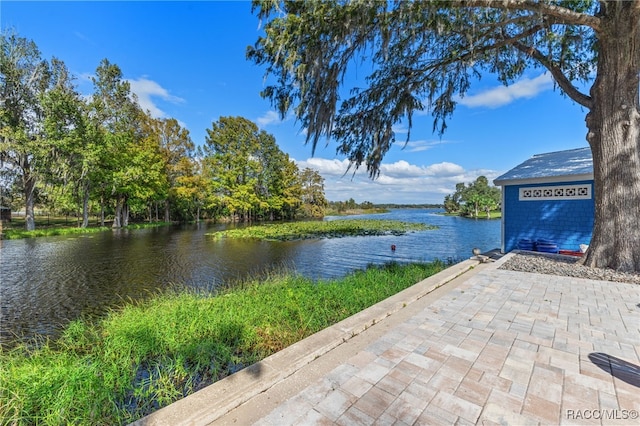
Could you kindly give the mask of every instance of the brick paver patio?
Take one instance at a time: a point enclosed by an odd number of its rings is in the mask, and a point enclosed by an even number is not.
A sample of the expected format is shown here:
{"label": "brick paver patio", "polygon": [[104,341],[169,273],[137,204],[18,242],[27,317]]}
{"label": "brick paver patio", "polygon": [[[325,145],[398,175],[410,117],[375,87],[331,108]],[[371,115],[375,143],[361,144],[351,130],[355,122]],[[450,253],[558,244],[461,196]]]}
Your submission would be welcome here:
{"label": "brick paver patio", "polygon": [[491,265],[402,323],[394,327],[325,376],[281,404],[257,421],[257,425],[310,424],[460,425],[471,424],[495,425],[562,424],[640,424],[637,417],[640,410],[640,286],[636,285],[500,270]]}

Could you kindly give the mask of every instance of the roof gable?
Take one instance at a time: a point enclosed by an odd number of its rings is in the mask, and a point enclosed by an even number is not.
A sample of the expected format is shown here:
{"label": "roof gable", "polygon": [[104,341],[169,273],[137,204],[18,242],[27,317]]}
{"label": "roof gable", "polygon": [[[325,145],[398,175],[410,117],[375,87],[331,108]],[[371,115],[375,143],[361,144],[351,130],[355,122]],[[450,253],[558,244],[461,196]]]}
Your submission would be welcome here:
{"label": "roof gable", "polygon": [[523,183],[531,183],[557,181],[584,180],[593,179],[593,163],[591,151],[589,147],[581,148],[534,155],[534,156],[502,175],[494,180],[494,185],[505,185]]}

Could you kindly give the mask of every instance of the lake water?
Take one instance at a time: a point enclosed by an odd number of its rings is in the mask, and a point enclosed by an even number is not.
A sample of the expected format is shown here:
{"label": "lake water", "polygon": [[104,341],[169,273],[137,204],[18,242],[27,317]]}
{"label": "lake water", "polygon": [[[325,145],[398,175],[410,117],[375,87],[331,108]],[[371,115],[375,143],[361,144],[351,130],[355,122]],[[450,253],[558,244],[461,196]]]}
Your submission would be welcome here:
{"label": "lake water", "polygon": [[439,215],[436,209],[399,209],[383,214],[354,216],[346,218],[374,218],[421,222],[438,226],[436,230],[416,232],[400,236],[354,237],[283,242],[228,240],[214,241],[205,234],[228,225],[206,224],[133,230],[120,230],[88,235],[0,241],[0,343],[5,344],[15,340],[16,336],[31,337],[39,334],[55,337],[65,324],[74,318],[99,315],[130,300],[136,300],[175,285],[211,289],[221,284],[284,267],[314,279],[338,277],[371,264],[380,264],[390,261],[409,262],[439,259],[457,261],[470,257],[473,246],[485,251],[500,247],[500,221],[482,219],[478,220]]}

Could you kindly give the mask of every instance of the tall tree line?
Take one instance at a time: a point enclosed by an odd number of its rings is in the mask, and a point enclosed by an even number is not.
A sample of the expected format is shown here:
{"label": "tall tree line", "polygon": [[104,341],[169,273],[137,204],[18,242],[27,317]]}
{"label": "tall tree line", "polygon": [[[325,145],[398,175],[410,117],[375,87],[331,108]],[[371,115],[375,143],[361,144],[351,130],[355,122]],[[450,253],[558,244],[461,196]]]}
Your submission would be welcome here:
{"label": "tall tree line", "polygon": [[[115,228],[128,225],[130,220],[198,220],[202,217],[217,218],[225,215],[240,220],[294,218],[308,211],[321,216],[324,210],[323,196],[306,202],[305,193],[307,173],[322,181],[317,172],[300,170],[278,147],[274,138],[246,119],[238,117],[223,117],[212,125],[203,147],[197,148],[186,129],[174,118],[157,119],[141,109],[120,68],[106,59],[100,62],[92,79],[93,93],[86,97],[79,93],[65,64],[59,59],[43,60],[35,43],[14,33],[3,33],[0,37],[0,183],[2,197],[0,203],[24,207],[26,230],[35,230],[35,206],[57,213],[76,213],[81,219],[79,225],[87,228],[92,212],[103,226],[109,220]],[[318,208],[308,208],[309,202]]]}
{"label": "tall tree line", "polygon": [[317,171],[309,169],[300,170],[287,154],[279,149],[273,136],[258,128],[256,124],[242,117],[222,117],[208,130],[203,150],[203,168],[209,188],[209,209],[242,221],[265,219],[273,220],[277,218],[292,219],[299,215],[307,217],[322,217],[327,204],[324,194],[324,181]]}

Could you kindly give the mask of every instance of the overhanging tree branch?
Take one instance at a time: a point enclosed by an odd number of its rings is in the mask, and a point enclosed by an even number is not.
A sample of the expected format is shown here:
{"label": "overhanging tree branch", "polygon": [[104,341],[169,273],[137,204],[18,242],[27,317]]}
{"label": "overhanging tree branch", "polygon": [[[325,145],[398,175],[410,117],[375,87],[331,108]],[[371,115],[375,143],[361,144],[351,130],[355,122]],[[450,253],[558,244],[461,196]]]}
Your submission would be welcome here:
{"label": "overhanging tree branch", "polygon": [[[512,45],[525,38],[533,35],[545,27],[542,25],[536,25],[519,34],[508,38],[504,38],[494,43],[476,48],[463,54],[442,62],[438,63],[438,65],[448,65],[454,62],[473,60],[474,56],[480,55],[487,52],[493,51],[505,46]],[[429,67],[426,69],[433,68],[434,67]]]}
{"label": "overhanging tree branch", "polygon": [[584,13],[576,12],[564,7],[537,1],[527,0],[503,0],[499,1],[493,0],[466,0],[459,2],[451,1],[451,7],[474,7],[491,8],[505,10],[519,10],[535,12],[556,18],[558,23],[588,26],[598,33],[601,29],[601,22],[598,17]]}
{"label": "overhanging tree branch", "polygon": [[542,64],[552,75],[560,88],[572,99],[584,107],[591,109],[593,108],[593,99],[589,96],[579,91],[564,74],[560,68],[556,66],[536,48],[525,45],[519,42],[514,42],[513,46],[522,52],[530,56]]}

